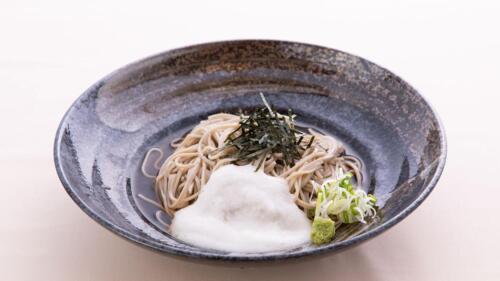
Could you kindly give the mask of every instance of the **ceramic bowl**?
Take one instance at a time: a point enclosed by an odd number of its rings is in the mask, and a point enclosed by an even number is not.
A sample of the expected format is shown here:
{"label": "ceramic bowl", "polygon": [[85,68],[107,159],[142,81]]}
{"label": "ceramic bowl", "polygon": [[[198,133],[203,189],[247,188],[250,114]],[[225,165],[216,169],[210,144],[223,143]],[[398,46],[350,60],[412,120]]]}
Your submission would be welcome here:
{"label": "ceramic bowl", "polygon": [[[259,40],[208,43],[172,50],[130,64],[103,78],[88,89],[75,101],[61,121],[55,141],[54,154],[57,171],[65,190],[81,209],[101,225],[120,236],[146,247],[163,253],[192,258],[231,261],[263,261],[287,259],[335,252],[373,238],[402,220],[418,207],[436,185],[445,164],[446,146],[443,128],[435,112],[421,95],[407,83],[391,72],[362,58],[330,48],[291,42]],[[269,101],[279,110],[294,109],[298,122],[336,136],[347,146],[348,152],[357,155],[364,164],[363,188],[379,197],[380,217],[371,224],[340,228],[333,243],[320,246],[305,245],[292,250],[254,254],[223,252],[189,245],[170,236],[154,217],[155,207],[144,203],[137,197],[138,193],[154,198],[152,181],[141,174],[140,169],[146,151],[153,146],[163,147],[169,154],[168,142],[180,137],[208,115],[218,112],[234,112],[240,109],[250,109],[262,105],[258,93],[264,93]]]}

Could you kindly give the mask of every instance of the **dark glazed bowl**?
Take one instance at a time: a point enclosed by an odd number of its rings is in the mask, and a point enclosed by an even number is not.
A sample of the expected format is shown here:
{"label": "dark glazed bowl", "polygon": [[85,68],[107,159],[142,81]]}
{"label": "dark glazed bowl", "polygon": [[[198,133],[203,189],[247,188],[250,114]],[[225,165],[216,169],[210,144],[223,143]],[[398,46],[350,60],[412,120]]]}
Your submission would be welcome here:
{"label": "dark glazed bowl", "polygon": [[[333,49],[293,42],[251,40],[209,43],[168,51],[126,66],[105,77],[89,88],[71,107],[62,120],[56,136],[54,151],[56,169],[64,188],[81,209],[99,223],[113,232],[148,248],[175,255],[216,260],[247,261],[279,260],[323,253],[332,253],[374,237],[403,219],[422,203],[436,184],[445,164],[446,146],[443,128],[433,109],[411,86],[389,71],[361,58]],[[255,254],[229,253],[195,247],[174,239],[155,221],[152,207],[145,206],[137,197],[138,192],[153,198],[152,182],[141,175],[140,168],[146,151],[153,146],[160,146],[168,150],[166,143],[180,136],[209,114],[222,111],[231,112],[261,106],[259,92],[264,93],[272,104],[280,110],[291,108],[298,114],[298,121],[336,136],[346,144],[349,152],[358,155],[366,166],[363,188],[379,197],[381,219],[367,225],[341,230],[333,243],[317,247],[307,245],[293,250]]]}

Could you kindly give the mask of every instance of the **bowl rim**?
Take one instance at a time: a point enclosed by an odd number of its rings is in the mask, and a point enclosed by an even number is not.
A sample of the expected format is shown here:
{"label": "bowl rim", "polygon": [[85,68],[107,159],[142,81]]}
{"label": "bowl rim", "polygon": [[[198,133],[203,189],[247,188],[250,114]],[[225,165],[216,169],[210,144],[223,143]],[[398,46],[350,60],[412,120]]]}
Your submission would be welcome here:
{"label": "bowl rim", "polygon": [[[158,252],[171,254],[177,257],[183,257],[201,259],[231,261],[266,261],[292,259],[308,256],[313,256],[330,252],[336,252],[342,249],[359,244],[372,238],[387,230],[405,218],[417,208],[429,195],[435,187],[444,169],[447,156],[447,141],[444,127],[441,119],[434,108],[423,95],[407,82],[391,71],[359,56],[333,48],[312,44],[292,41],[260,39],[244,39],[240,40],[233,40],[215,41],[176,48],[168,50],[146,57],[125,65],[119,68],[100,79],[83,92],[71,105],[63,116],[57,129],[53,149],[54,162],[57,174],[64,188],[73,201],[90,217],[106,229],[120,237],[144,247]],[[325,246],[325,247],[296,252],[282,252],[270,254],[263,253],[259,254],[250,254],[240,253],[228,255],[212,252],[207,252],[203,249],[195,250],[183,250],[164,244],[145,239],[111,223],[100,216],[94,211],[74,192],[62,166],[61,153],[61,143],[69,116],[75,105],[79,103],[93,91],[115,74],[133,65],[137,65],[174,52],[182,50],[202,48],[216,45],[229,44],[256,43],[266,43],[264,42],[287,45],[298,45],[338,52],[371,63],[402,81],[417,95],[421,98],[425,106],[429,108],[437,124],[437,129],[440,134],[439,144],[441,148],[441,153],[437,159],[436,170],[431,179],[416,199],[393,217],[387,221],[352,238]]]}

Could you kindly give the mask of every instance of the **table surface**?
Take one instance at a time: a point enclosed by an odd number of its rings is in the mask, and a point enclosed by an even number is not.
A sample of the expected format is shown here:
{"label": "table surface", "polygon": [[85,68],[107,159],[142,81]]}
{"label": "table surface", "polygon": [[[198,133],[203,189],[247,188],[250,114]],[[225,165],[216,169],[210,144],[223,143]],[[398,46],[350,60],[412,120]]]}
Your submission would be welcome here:
{"label": "table surface", "polygon": [[[458,1],[342,1],[278,2],[264,1],[207,1],[198,3],[187,1],[175,3],[142,1],[134,6],[123,1],[87,1],[76,4],[69,1],[13,1],[0,3],[0,81],[1,85],[0,118],[2,133],[0,140],[0,168],[3,193],[0,199],[0,280],[7,280],[360,280],[500,280],[500,225],[498,217],[500,192],[499,184],[488,177],[496,172],[499,157],[499,96],[498,83],[500,68],[499,6],[492,2],[472,1],[470,6]],[[57,177],[52,159],[53,140],[58,123],[69,106],[88,86],[106,74],[131,61],[172,48],[201,42],[243,38],[267,38],[300,41],[332,47],[362,56],[394,71],[417,88],[430,101],[442,118],[449,141],[447,166],[434,192],[411,216],[377,238],[344,252],[317,260],[253,267],[235,267],[194,264],[151,252],[117,237],[97,224],[81,211],[66,194]]]}

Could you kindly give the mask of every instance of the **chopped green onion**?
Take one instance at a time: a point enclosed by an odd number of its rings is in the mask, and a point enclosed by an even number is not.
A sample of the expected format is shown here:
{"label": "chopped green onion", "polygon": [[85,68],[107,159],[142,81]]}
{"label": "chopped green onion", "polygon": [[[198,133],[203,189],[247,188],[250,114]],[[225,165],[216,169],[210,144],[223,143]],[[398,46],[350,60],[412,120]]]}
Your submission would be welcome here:
{"label": "chopped green onion", "polygon": [[336,176],[332,179],[326,181],[321,185],[313,183],[314,190],[317,194],[316,205],[313,223],[312,238],[314,244],[322,244],[317,242],[325,241],[328,242],[333,238],[327,239],[331,230],[326,227],[327,223],[327,219],[331,220],[334,225],[336,220],[345,223],[355,223],[357,222],[366,223],[366,218],[374,217],[376,214],[375,203],[378,201],[374,195],[368,194],[362,190],[354,187],[351,181],[353,175],[350,173],[343,173],[342,169],[336,170]]}

